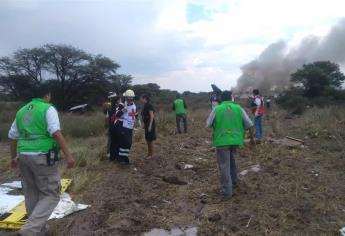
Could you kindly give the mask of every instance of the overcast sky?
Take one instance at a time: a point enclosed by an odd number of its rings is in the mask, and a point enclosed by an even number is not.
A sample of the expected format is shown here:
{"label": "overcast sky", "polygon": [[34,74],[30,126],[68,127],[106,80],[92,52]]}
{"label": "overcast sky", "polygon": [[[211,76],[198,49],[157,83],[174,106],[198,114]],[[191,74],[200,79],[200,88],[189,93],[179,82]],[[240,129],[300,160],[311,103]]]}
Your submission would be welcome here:
{"label": "overcast sky", "polygon": [[345,16],[345,0],[339,0],[227,0],[70,0],[0,0],[0,56],[5,56],[20,48],[40,46],[47,43],[60,43],[69,44],[94,54],[102,54],[111,58],[121,65],[119,72],[133,75],[136,83],[158,83],[161,87],[183,91],[210,91],[210,83],[215,83],[224,89],[234,87],[240,74],[240,66],[257,57],[269,44],[282,39],[292,45],[297,44],[305,35],[325,35],[333,25]]}

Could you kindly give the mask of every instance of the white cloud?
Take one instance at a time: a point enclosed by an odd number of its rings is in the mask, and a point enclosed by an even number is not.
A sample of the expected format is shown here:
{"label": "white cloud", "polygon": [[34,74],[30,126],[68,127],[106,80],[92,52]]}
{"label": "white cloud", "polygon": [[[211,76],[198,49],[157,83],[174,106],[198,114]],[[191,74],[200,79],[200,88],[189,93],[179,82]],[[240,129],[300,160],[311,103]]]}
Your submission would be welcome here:
{"label": "white cloud", "polygon": [[[122,65],[120,72],[134,74],[137,82],[156,82],[166,88],[197,91],[208,90],[210,83],[216,83],[225,88],[235,85],[241,66],[257,56],[267,45],[280,39],[291,41],[291,45],[297,44],[305,35],[313,34],[324,35],[336,21],[345,15],[343,11],[345,4],[343,0],[314,1],[308,0],[176,0],[140,0],[118,1],[102,0],[98,1],[78,0],[71,1],[65,0],[10,0],[0,1],[0,56],[6,55],[20,47],[32,47],[47,43],[67,43],[94,53],[101,53],[114,59]],[[187,16],[188,4],[200,5],[207,13],[207,18],[189,22]]]}

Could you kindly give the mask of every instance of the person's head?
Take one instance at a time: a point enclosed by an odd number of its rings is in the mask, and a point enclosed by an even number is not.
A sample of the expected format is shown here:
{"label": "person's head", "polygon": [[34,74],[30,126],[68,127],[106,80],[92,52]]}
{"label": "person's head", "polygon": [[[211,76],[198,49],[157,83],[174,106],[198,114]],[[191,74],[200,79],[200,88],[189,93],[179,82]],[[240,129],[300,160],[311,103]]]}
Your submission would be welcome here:
{"label": "person's head", "polygon": [[232,101],[232,92],[230,91],[223,91],[221,95],[221,100],[224,101]]}
{"label": "person's head", "polygon": [[118,103],[119,101],[119,97],[117,93],[110,93],[108,97],[108,98],[110,101],[112,105],[114,105]]}
{"label": "person's head", "polygon": [[259,95],[259,89],[254,89],[253,92],[254,97],[255,96]]}
{"label": "person's head", "polygon": [[149,102],[150,100],[149,96],[146,94],[142,94],[144,95],[141,95],[139,100],[140,104],[144,105],[145,104]]}
{"label": "person's head", "polygon": [[176,96],[176,99],[180,99],[181,97],[180,93],[179,95],[178,93]]}
{"label": "person's head", "polygon": [[128,103],[133,103],[135,96],[135,94],[133,90],[130,89],[126,91],[123,95]]}
{"label": "person's head", "polygon": [[35,90],[35,97],[44,99],[45,101],[50,102],[51,100],[51,89],[49,85],[45,84],[41,85],[39,85]]}
{"label": "person's head", "polygon": [[119,103],[120,99],[118,96],[116,96],[111,98],[110,97],[111,104],[114,105]]}

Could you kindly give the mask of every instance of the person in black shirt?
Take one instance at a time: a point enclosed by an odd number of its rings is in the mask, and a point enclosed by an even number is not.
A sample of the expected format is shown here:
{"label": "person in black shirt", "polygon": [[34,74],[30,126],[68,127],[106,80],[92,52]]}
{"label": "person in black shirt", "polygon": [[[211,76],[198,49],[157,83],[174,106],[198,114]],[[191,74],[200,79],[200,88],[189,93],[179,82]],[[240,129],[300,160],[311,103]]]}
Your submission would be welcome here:
{"label": "person in black shirt", "polygon": [[153,143],[156,139],[156,131],[154,115],[154,108],[150,102],[149,96],[143,94],[140,98],[140,102],[142,106],[142,110],[141,114],[144,125],[145,133],[145,138],[147,142],[148,148],[148,154],[146,158],[147,159],[151,159],[153,155]]}
{"label": "person in black shirt", "polygon": [[122,103],[120,103],[120,98],[118,97],[113,97],[112,100],[111,108],[107,111],[107,116],[106,114],[107,119],[110,139],[109,148],[109,160],[112,161],[117,161],[118,159],[119,141],[120,143],[119,132],[120,134],[119,127],[121,126],[121,122],[119,119],[119,114],[124,107]]}

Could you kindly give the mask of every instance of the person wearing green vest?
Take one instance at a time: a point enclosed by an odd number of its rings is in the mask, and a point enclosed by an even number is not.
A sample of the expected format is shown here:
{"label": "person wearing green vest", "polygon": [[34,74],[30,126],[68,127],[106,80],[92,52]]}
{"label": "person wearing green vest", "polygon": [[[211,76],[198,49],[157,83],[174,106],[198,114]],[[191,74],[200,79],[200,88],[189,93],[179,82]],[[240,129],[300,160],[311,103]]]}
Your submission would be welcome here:
{"label": "person wearing green vest", "polygon": [[173,110],[175,111],[176,117],[176,124],[178,133],[181,133],[181,130],[180,125],[182,119],[184,126],[184,131],[186,134],[188,130],[187,117],[187,110],[186,112],[187,106],[184,100],[184,98],[183,100],[179,94],[178,94],[173,104]]}
{"label": "person wearing green vest", "polygon": [[11,141],[11,168],[15,169],[18,165],[21,176],[21,180],[25,199],[25,205],[28,218],[27,222],[18,232],[19,235],[45,235],[47,221],[60,200],[60,178],[58,168],[58,148],[62,149],[68,168],[73,168],[75,161],[68,148],[61,132],[58,114],[55,108],[49,103],[51,99],[50,89],[43,85],[37,92],[38,98],[35,98],[18,111],[8,134]]}
{"label": "person wearing green vest", "polygon": [[217,105],[213,111],[212,111],[207,120],[207,127],[213,128],[213,141],[217,154],[217,160],[220,172],[220,179],[223,193],[225,197],[231,197],[233,194],[233,190],[237,185],[237,168],[236,164],[237,148],[244,144],[245,130],[249,128],[251,143],[255,143],[253,131],[253,124],[248,115],[240,105],[232,102],[232,95],[231,91],[224,91],[221,96],[222,104]]}

